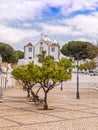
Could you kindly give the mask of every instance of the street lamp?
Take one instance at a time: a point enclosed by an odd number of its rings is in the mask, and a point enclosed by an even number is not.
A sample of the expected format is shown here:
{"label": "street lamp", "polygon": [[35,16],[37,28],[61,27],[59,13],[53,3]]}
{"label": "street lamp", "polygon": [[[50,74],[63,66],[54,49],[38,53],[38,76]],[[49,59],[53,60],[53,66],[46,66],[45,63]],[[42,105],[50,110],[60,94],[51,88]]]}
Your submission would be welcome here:
{"label": "street lamp", "polygon": [[79,88],[79,74],[78,70],[79,60],[79,53],[77,51],[77,87],[76,98],[79,99],[80,99]]}
{"label": "street lamp", "polygon": [[[0,56],[0,75],[1,77],[2,70],[1,66],[2,60],[1,54]],[[2,95],[2,85],[0,85],[0,98]]]}
{"label": "street lamp", "polygon": [[76,99],[80,99],[79,86],[79,67],[78,69],[79,65],[79,59],[81,59],[85,60],[86,56],[85,53],[84,55],[82,51],[81,51],[76,53],[77,65],[77,86]]}

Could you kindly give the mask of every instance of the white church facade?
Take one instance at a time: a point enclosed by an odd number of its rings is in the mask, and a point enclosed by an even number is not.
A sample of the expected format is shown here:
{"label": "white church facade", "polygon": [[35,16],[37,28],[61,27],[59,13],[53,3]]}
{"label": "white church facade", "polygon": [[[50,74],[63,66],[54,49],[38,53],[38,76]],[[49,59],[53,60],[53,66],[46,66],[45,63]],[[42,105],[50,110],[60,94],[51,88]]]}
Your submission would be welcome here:
{"label": "white church facade", "polygon": [[38,64],[38,54],[40,54],[44,49],[46,52],[46,56],[50,56],[49,55],[53,56],[55,60],[59,60],[61,56],[62,55],[60,51],[60,47],[58,42],[56,40],[52,41],[46,36],[45,36],[43,40],[41,37],[41,39],[38,43],[34,45],[31,43],[26,44],[24,47],[24,59],[19,59],[18,64],[19,65],[24,65],[30,63],[32,61],[34,61],[35,64]]}

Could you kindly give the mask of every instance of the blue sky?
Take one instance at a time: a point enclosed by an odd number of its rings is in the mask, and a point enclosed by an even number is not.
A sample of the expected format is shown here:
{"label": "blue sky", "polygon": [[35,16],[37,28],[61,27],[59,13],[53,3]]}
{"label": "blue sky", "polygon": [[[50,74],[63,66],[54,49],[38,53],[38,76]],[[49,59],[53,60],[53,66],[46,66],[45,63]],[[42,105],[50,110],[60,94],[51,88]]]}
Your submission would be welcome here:
{"label": "blue sky", "polygon": [[4,0],[0,0],[0,42],[3,42],[11,45],[14,49],[19,50],[23,50],[24,44],[25,46],[28,42],[32,42],[32,44],[36,44],[41,38],[41,34],[43,34],[43,38],[46,33],[51,41],[57,40],[60,44],[61,46],[68,42],[72,40],[76,40],[87,41],[91,42],[94,44],[96,44],[98,40],[98,0]]}

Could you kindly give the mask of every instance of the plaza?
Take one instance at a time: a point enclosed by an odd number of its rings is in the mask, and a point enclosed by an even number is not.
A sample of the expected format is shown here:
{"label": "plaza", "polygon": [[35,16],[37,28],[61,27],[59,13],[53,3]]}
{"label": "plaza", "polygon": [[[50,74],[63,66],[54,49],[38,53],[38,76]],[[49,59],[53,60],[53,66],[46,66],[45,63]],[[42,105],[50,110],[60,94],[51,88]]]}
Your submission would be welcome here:
{"label": "plaza", "polygon": [[98,85],[97,80],[98,76],[92,76],[81,74],[79,77],[80,84],[79,85],[80,99],[76,99],[76,74],[74,74],[71,81],[65,82],[63,84],[63,90],[61,91],[59,86],[50,91],[48,95],[48,104],[50,109],[45,111],[45,110],[40,109],[40,106],[36,107],[32,101],[28,98],[26,97],[27,95],[26,91],[23,91],[22,86],[17,86],[13,88],[10,87],[5,90],[7,91],[3,91],[3,95],[0,99],[1,103],[0,104],[0,130],[98,130],[98,91],[97,89]]}

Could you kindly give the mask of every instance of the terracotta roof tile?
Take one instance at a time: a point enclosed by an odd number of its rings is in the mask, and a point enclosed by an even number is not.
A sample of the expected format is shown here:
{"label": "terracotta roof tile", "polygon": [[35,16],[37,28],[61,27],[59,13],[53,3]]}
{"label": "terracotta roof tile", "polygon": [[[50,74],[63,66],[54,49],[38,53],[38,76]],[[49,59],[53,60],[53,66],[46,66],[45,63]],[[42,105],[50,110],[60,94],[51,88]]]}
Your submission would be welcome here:
{"label": "terracotta roof tile", "polygon": [[52,46],[58,46],[58,43],[52,43]]}
{"label": "terracotta roof tile", "polygon": [[29,43],[25,46],[33,46],[32,43]]}
{"label": "terracotta roof tile", "polygon": [[8,63],[6,62],[2,62],[1,65],[3,67],[8,67]]}

